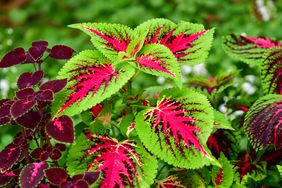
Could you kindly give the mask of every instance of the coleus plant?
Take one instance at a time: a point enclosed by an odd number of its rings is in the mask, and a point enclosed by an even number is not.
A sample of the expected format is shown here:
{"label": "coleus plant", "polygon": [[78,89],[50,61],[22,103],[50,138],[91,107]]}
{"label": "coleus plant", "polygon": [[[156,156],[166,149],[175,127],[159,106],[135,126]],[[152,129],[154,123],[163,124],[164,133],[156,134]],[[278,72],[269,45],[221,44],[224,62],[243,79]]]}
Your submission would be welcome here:
{"label": "coleus plant", "polygon": [[[191,78],[184,87],[182,83],[181,65],[193,65],[205,61],[210,49],[213,37],[214,29],[206,29],[201,25],[183,21],[176,23],[166,19],[152,19],[134,28],[119,24],[95,23],[80,23],[69,26],[81,30],[90,36],[95,49],[82,51],[72,57],[74,50],[64,45],[57,45],[49,49],[47,41],[36,41],[28,51],[18,48],[3,57],[0,66],[5,67],[23,63],[32,63],[36,71],[20,74],[17,85],[19,89],[13,99],[5,99],[0,102],[0,121],[2,125],[7,124],[22,126],[21,131],[5,149],[1,151],[0,162],[1,171],[0,185],[11,185],[25,187],[148,187],[243,187],[252,185],[269,185],[263,181],[268,178],[267,173],[276,169],[281,170],[281,162],[280,89],[280,76],[274,73],[280,73],[280,43],[264,38],[255,38],[231,35],[224,40],[225,50],[247,62],[253,61],[262,68],[263,85],[266,95],[261,97],[251,106],[236,106],[235,110],[243,109],[246,115],[234,120],[219,111],[224,95],[228,95],[233,79],[240,74],[236,71],[209,78]],[[40,65],[48,57],[55,59],[69,59],[58,74],[57,79],[42,83],[43,73]],[[137,83],[144,82],[143,75],[161,76],[168,78],[176,84],[168,88],[147,83],[150,87],[142,89]],[[241,141],[247,138],[249,144],[247,148],[241,148]]]}

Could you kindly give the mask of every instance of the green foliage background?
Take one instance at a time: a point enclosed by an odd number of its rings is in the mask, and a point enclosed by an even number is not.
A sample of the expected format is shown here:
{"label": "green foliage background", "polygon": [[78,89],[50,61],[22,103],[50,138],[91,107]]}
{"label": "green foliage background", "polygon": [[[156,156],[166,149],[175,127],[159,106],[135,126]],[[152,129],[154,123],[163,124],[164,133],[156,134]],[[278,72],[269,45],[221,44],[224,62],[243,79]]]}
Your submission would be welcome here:
{"label": "green foliage background", "polygon": [[[262,0],[265,9],[270,17],[269,20],[264,20],[258,5],[258,0],[60,0],[4,0],[0,2],[0,58],[8,51],[20,46],[27,49],[33,40],[47,40],[51,46],[57,44],[65,44],[70,46],[78,52],[87,49],[93,49],[88,36],[78,31],[67,27],[67,25],[80,22],[104,22],[121,23],[133,27],[151,18],[168,18],[175,22],[182,20],[191,22],[204,24],[206,28],[216,27],[215,39],[209,56],[205,64],[209,75],[214,76],[221,72],[234,69],[241,69],[240,76],[243,80],[238,80],[239,84],[244,82],[245,76],[250,75],[258,76],[259,72],[256,68],[247,69],[248,65],[232,60],[223,52],[221,37],[227,34],[234,33],[245,33],[251,36],[267,36],[273,39],[282,39],[281,24],[282,26],[282,2],[278,0]],[[13,97],[16,80],[20,73],[31,69],[30,66],[22,65],[15,68],[3,69],[0,70],[0,82],[5,82],[8,86],[8,96]],[[65,62],[60,61],[50,61],[45,63],[44,69],[49,78],[54,78]],[[5,126],[0,128],[0,150],[12,140],[11,135],[15,133],[15,130]],[[261,93],[260,87],[251,97],[250,102],[254,101]],[[245,94],[239,89],[233,92],[232,96]],[[3,94],[3,87],[0,87],[0,99],[5,97]],[[146,77],[149,83],[156,82],[152,77]],[[259,86],[259,81],[255,81],[253,84]],[[246,99],[248,102],[248,95]]]}

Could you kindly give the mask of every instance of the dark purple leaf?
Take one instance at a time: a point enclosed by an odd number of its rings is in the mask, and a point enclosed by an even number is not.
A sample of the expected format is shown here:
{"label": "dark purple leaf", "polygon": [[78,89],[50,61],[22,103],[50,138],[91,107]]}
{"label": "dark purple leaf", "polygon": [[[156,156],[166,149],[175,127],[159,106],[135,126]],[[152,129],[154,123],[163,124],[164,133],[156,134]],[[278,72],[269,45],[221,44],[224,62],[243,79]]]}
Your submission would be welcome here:
{"label": "dark purple leaf", "polygon": [[39,83],[42,79],[44,75],[43,71],[36,71],[35,73],[29,72],[28,72],[21,74],[17,82],[17,85],[19,89],[28,88],[26,87],[31,87]]}
{"label": "dark purple leaf", "polygon": [[6,172],[8,170],[18,161],[21,155],[21,150],[18,145],[11,143],[3,149],[0,153],[0,173]]}
{"label": "dark purple leaf", "polygon": [[65,144],[57,143],[55,144],[55,148],[59,149],[61,151],[65,151],[66,149],[66,145]]}
{"label": "dark purple leaf", "polygon": [[35,92],[32,88],[25,88],[23,89],[22,89],[16,92],[16,97],[19,99],[27,99],[29,95],[30,96],[33,96]]}
{"label": "dark purple leaf", "polygon": [[41,47],[43,46],[46,47],[48,46],[48,42],[46,41],[34,41],[33,43],[32,41],[32,46]]}
{"label": "dark purple leaf", "polygon": [[43,153],[40,157],[40,161],[46,161],[48,158],[50,154],[50,153],[46,151],[46,152]]}
{"label": "dark purple leaf", "polygon": [[74,139],[74,131],[72,119],[67,116],[63,115],[63,116],[56,118],[49,123],[48,123],[46,127],[46,131],[48,134],[50,136],[56,140],[60,141],[61,142],[73,143]]}
{"label": "dark purple leaf", "polygon": [[68,176],[66,170],[62,168],[50,168],[46,170],[45,169],[45,174],[49,182],[55,185],[59,185],[65,182],[66,182]]}
{"label": "dark purple leaf", "polygon": [[33,129],[41,122],[42,118],[42,114],[40,112],[36,111],[29,111],[29,112],[20,117],[15,120],[18,124],[24,127],[29,129]]}
{"label": "dark purple leaf", "polygon": [[51,184],[44,183],[40,183],[37,188],[51,188],[50,185]]}
{"label": "dark purple leaf", "polygon": [[1,172],[0,177],[0,187],[4,186],[10,182],[16,175],[12,172],[14,171],[8,171],[2,174]]}
{"label": "dark purple leaf", "polygon": [[99,176],[100,173],[98,172],[85,172],[84,174],[84,178],[83,179],[87,181],[89,185],[93,184],[94,183],[98,180]]}
{"label": "dark purple leaf", "polygon": [[53,160],[58,160],[61,156],[61,152],[57,149],[53,149],[52,154],[51,152],[50,158]]}
{"label": "dark purple leaf", "polygon": [[60,80],[52,80],[47,82],[43,84],[39,87],[40,90],[44,90],[48,89],[53,91],[53,93],[56,93],[63,89],[66,85],[67,83],[67,79],[62,79]]}
{"label": "dark purple leaf", "polygon": [[45,151],[41,148],[37,148],[33,150],[31,154],[32,157],[36,159],[39,159],[40,157],[44,152]]}
{"label": "dark purple leaf", "polygon": [[282,149],[282,136],[281,138],[282,130],[282,96],[277,94],[270,94],[265,96],[258,99],[252,106],[247,113],[244,120],[244,124],[247,136],[248,136],[252,144],[255,149],[262,149],[270,145],[274,145],[277,150]]}
{"label": "dark purple leaf", "polygon": [[50,57],[56,59],[69,59],[71,58],[73,53],[74,53],[74,50],[71,48],[67,46],[63,45],[56,45],[54,46],[53,46],[50,53]]}
{"label": "dark purple leaf", "polygon": [[1,99],[0,102],[0,106],[1,106],[5,103],[11,100],[9,99]]}
{"label": "dark purple leaf", "polygon": [[10,115],[10,110],[11,104],[7,103],[9,104],[6,103],[2,105],[0,105],[0,118],[2,118],[6,116]]}
{"label": "dark purple leaf", "polygon": [[0,126],[5,124],[9,122],[11,121],[9,120],[11,120],[9,116],[5,116],[7,117],[0,118]]}
{"label": "dark purple leaf", "polygon": [[44,176],[44,170],[48,168],[48,164],[45,162],[35,162],[30,164],[29,164],[24,167],[21,172],[20,177],[20,186],[23,188],[28,188],[35,187],[40,183]]}
{"label": "dark purple leaf", "polygon": [[21,100],[19,100],[14,103],[11,107],[11,114],[14,119],[16,119],[21,116],[25,114],[31,110],[34,106],[36,104],[35,100],[23,99]]}
{"label": "dark purple leaf", "polygon": [[23,48],[17,48],[12,51],[6,54],[3,58],[0,63],[0,68],[4,68],[12,66],[23,62],[26,58],[26,54]]}
{"label": "dark purple leaf", "polygon": [[32,62],[34,62],[41,58],[44,53],[46,50],[47,49],[46,46],[34,46],[30,47],[28,51],[31,58],[32,58]]}
{"label": "dark purple leaf", "polygon": [[88,181],[82,180],[77,181],[74,185],[73,188],[88,188],[89,186],[87,182]]}
{"label": "dark purple leaf", "polygon": [[40,101],[52,101],[53,99],[53,92],[51,90],[47,89],[48,90],[42,90],[38,91],[36,95],[36,99]]}

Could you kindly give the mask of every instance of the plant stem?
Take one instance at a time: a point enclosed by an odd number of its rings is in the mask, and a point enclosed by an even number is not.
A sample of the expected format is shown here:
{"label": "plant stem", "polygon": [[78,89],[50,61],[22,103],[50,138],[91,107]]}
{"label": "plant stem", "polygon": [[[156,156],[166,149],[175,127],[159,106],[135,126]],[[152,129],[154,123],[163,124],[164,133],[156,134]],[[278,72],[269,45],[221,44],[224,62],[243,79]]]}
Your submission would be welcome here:
{"label": "plant stem", "polygon": [[[23,138],[27,143],[26,133],[25,135],[25,129],[23,128],[22,127],[21,131]],[[25,160],[28,165],[30,163],[28,151],[27,153],[26,151],[25,156]]]}

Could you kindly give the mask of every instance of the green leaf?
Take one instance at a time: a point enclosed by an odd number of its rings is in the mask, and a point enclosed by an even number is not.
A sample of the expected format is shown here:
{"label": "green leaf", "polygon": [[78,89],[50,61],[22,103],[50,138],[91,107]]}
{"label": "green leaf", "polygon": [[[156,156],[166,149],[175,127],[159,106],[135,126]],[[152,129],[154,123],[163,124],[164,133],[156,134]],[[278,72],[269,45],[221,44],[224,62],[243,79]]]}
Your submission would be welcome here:
{"label": "green leaf", "polygon": [[132,39],[132,34],[133,30],[129,27],[124,25],[119,24],[101,23],[78,23],[80,24],[76,24],[70,25],[70,27],[79,29],[91,36],[91,40],[96,49],[97,49],[101,52],[108,58],[115,63],[120,60],[119,56],[119,52],[120,53],[124,54],[125,53],[128,46]]}
{"label": "green leaf", "polygon": [[206,142],[212,130],[213,124],[213,117],[214,115],[213,110],[206,97],[190,89],[186,89],[180,90],[176,88],[173,88],[163,91],[160,95],[156,106],[149,108],[138,113],[136,117],[136,123],[135,128],[139,137],[146,148],[166,162],[175,166],[190,169],[199,168],[206,165],[217,162],[212,157],[206,146]]}
{"label": "green leaf", "polygon": [[215,116],[214,125],[214,130],[221,129],[225,129],[234,130],[232,126],[231,125],[231,124],[227,119],[224,114],[216,110],[214,110],[214,118]]}
{"label": "green leaf", "polygon": [[229,162],[229,160],[225,157],[223,153],[221,153],[220,157],[218,160],[220,163],[222,167],[220,168],[216,166],[213,167],[212,172],[212,179],[215,186],[216,187],[223,188],[227,188],[231,186],[233,182],[233,175],[235,172],[233,165]]}
{"label": "green leaf", "polygon": [[173,79],[176,83],[178,87],[182,86],[181,78],[181,74],[179,65],[176,61],[176,59],[173,55],[169,49],[162,45],[158,44],[149,44],[142,48],[140,52],[138,53],[135,62],[129,61],[130,64],[144,72],[153,75],[167,77]]}
{"label": "green leaf", "polygon": [[270,49],[276,46],[280,46],[280,45],[279,41],[272,41],[269,39],[264,37],[258,38],[254,38],[246,36],[240,35],[230,34],[232,35],[228,35],[223,38],[223,47],[226,53],[233,58],[237,60],[239,60],[251,65],[255,65],[260,67],[263,60],[264,53],[268,51]]}
{"label": "green leaf", "polygon": [[281,115],[282,109],[282,96],[277,94],[269,94],[258,99],[251,107],[247,113],[244,120],[244,125],[246,133],[252,144],[254,148],[258,150],[266,147],[270,145],[274,145],[276,149],[282,149],[282,140],[281,136],[282,130],[281,118],[282,114]]}
{"label": "green leaf", "polygon": [[[89,141],[83,134],[77,137],[76,143],[71,146],[68,154],[67,165],[68,173],[72,176],[76,174],[82,173],[86,171],[91,171],[100,170],[103,174],[100,186],[101,185],[106,185],[108,182],[108,187],[114,187],[111,178],[113,178],[120,181],[115,184],[119,186],[121,182],[125,184],[129,184],[140,187],[148,187],[152,184],[156,174],[157,165],[157,161],[155,157],[151,156],[140,144],[135,144],[131,141],[127,140],[119,142],[109,137],[94,135],[92,135]],[[124,167],[128,164],[126,172]]]}
{"label": "green leaf", "polygon": [[133,75],[135,71],[131,66],[127,65],[123,66],[121,69],[117,70],[114,65],[99,52],[95,50],[88,50],[80,53],[74,57],[69,61],[64,66],[59,73],[59,78],[68,78],[68,83],[64,92],[66,92],[67,96],[63,105],[58,111],[55,115],[62,114],[74,115],[86,110],[108,98],[112,95],[119,91]]}
{"label": "green leaf", "polygon": [[263,89],[265,94],[282,94],[282,68],[281,70],[282,64],[282,52],[281,48],[275,48],[265,53],[264,61],[262,63],[261,76]]}

